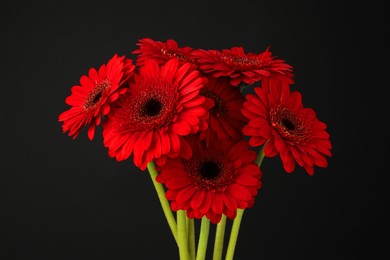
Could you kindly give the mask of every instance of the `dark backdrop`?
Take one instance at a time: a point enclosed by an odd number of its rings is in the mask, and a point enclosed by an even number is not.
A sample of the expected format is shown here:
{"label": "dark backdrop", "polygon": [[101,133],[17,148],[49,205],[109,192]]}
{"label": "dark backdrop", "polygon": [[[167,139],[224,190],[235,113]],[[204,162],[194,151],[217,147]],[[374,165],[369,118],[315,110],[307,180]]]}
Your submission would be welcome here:
{"label": "dark backdrop", "polygon": [[[319,119],[327,124],[333,146],[333,154],[326,169],[317,168],[314,176],[309,176],[299,167],[291,175],[284,172],[279,158],[267,158],[263,164],[263,186],[254,206],[245,212],[236,249],[236,259],[354,259],[359,256],[376,260],[382,254],[388,255],[383,238],[389,231],[387,211],[389,207],[388,185],[384,178],[390,173],[385,164],[389,157],[387,101],[386,94],[388,70],[388,20],[383,1],[341,4],[336,1],[204,1],[129,1],[112,1],[73,3],[66,1],[28,1],[21,3],[14,1],[2,1],[0,11],[0,35],[1,172],[0,177],[1,223],[1,259],[178,259],[177,250],[148,174],[134,167],[131,161],[119,162],[109,158],[99,131],[94,141],[88,141],[85,130],[75,141],[62,133],[58,115],[69,107],[63,102],[70,93],[70,89],[90,67],[98,67],[115,54],[131,56],[138,39],[146,37],[161,41],[171,38],[195,48],[218,49],[243,46],[246,51],[259,52],[270,46],[272,53],[294,66],[296,83],[291,87],[302,92],[304,105],[315,110]],[[209,240],[211,245],[214,237],[212,227]],[[207,259],[211,259],[212,250],[208,249]]]}

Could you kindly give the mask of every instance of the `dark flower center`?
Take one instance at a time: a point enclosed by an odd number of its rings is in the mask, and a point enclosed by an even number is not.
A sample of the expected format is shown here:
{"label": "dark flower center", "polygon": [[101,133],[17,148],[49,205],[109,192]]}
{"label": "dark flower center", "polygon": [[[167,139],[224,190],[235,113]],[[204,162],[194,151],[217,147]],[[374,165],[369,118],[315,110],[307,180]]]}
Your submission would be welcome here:
{"label": "dark flower center", "polygon": [[95,96],[92,102],[94,104],[98,102],[101,98],[102,96],[102,92],[98,92]]}
{"label": "dark flower center", "polygon": [[306,122],[299,114],[294,111],[292,111],[282,105],[278,105],[273,108],[271,108],[270,113],[270,118],[272,126],[274,127],[281,136],[284,139],[293,143],[300,144],[305,142],[310,135],[309,128],[306,123]]}
{"label": "dark flower center", "polygon": [[123,127],[129,130],[144,130],[159,129],[170,124],[175,117],[176,113],[177,98],[176,93],[171,85],[157,79],[151,79],[153,80],[144,81],[143,84],[133,86],[130,90],[123,98],[121,104],[121,117],[123,117]]}
{"label": "dark flower center", "polygon": [[208,190],[221,191],[225,190],[232,181],[233,176],[234,172],[234,167],[225,154],[221,152],[213,150],[203,150],[198,153],[193,154],[190,160],[186,161],[185,164],[186,172],[192,179],[196,188],[202,190]]}
{"label": "dark flower center", "polygon": [[84,103],[83,107],[85,111],[90,111],[88,110],[95,109],[98,105],[99,107],[99,102],[101,101],[103,94],[106,90],[110,88],[111,85],[107,80],[97,84],[92,90],[87,97]]}
{"label": "dark flower center", "polygon": [[225,107],[222,99],[213,92],[209,90],[206,90],[201,92],[201,94],[213,100],[214,101],[214,105],[209,111],[212,116],[217,117],[223,115],[225,111]]}
{"label": "dark flower center", "polygon": [[282,119],[281,122],[284,127],[291,131],[293,131],[295,128],[294,124],[288,119]]}
{"label": "dark flower center", "polygon": [[213,179],[217,177],[220,173],[221,172],[219,168],[218,164],[212,161],[205,161],[201,166],[199,172],[201,176],[207,179]]}
{"label": "dark flower center", "polygon": [[158,99],[152,98],[144,103],[143,110],[143,114],[151,117],[156,116],[160,114],[162,108],[162,104]]}

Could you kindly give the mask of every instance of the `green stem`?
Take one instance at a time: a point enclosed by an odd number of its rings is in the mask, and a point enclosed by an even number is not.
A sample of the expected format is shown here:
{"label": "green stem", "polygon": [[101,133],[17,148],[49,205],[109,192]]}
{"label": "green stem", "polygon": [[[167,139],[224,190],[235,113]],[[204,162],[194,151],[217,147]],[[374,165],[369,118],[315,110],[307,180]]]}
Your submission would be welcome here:
{"label": "green stem", "polygon": [[[233,223],[232,227],[226,255],[226,259],[224,260],[232,260],[233,258],[237,240],[241,222],[243,216],[244,210],[245,209],[238,209],[237,211],[237,215],[234,220]],[[265,145],[264,144],[258,153],[255,162],[260,168],[264,158],[264,149]]]}
{"label": "green stem", "polygon": [[200,233],[199,236],[198,247],[197,251],[196,260],[204,260],[206,255],[208,240],[210,224],[210,220],[205,216],[204,216],[201,221]]}
{"label": "green stem", "polygon": [[186,222],[186,214],[185,210],[178,210],[177,213],[177,224],[178,240],[180,259],[181,260],[189,260],[188,247],[187,227]]}
{"label": "green stem", "polygon": [[192,218],[187,218],[188,220],[188,247],[191,259],[195,260],[195,220]]}
{"label": "green stem", "polygon": [[243,209],[238,209],[237,211],[237,215],[234,220],[233,223],[230,236],[229,242],[226,255],[226,260],[232,260],[233,258],[237,240],[241,222],[244,211]]}
{"label": "green stem", "polygon": [[223,247],[224,241],[224,237],[226,222],[226,216],[224,215],[222,215],[222,217],[220,221],[217,225],[215,240],[214,247],[213,256],[213,260],[221,260],[222,258]]}
{"label": "green stem", "polygon": [[170,208],[169,202],[168,201],[165,196],[165,191],[162,184],[157,182],[156,179],[157,173],[154,162],[150,162],[147,164],[147,168],[150,174],[153,183],[155,188],[163,210],[168,223],[174,237],[176,241],[176,243],[178,243],[177,232],[177,227],[175,218]]}
{"label": "green stem", "polygon": [[264,149],[265,145],[263,145],[259,152],[258,151],[257,157],[255,161],[256,164],[260,167],[263,161],[264,157]]}

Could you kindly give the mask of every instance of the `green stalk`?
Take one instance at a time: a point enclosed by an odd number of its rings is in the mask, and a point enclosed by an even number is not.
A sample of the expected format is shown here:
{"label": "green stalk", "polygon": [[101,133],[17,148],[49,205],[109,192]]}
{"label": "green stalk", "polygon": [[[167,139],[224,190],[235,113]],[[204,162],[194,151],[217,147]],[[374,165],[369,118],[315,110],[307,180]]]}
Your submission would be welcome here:
{"label": "green stalk", "polygon": [[201,221],[201,225],[199,237],[197,253],[196,258],[196,260],[204,260],[206,255],[208,240],[210,224],[210,220],[205,216],[204,216]]}
{"label": "green stalk", "polygon": [[180,260],[189,260],[188,247],[187,227],[186,222],[186,214],[185,210],[178,210],[176,216],[177,214],[177,224],[178,240],[179,250]]}
{"label": "green stalk", "polygon": [[164,188],[162,184],[157,182],[156,179],[157,173],[154,162],[152,161],[147,164],[147,168],[150,174],[153,183],[155,188],[163,210],[168,223],[176,242],[178,245],[177,230],[177,226],[175,218],[170,208],[169,202],[168,201],[165,196],[165,192]]}
{"label": "green stalk", "polygon": [[238,236],[239,231],[242,218],[244,211],[243,209],[238,209],[237,211],[237,215],[234,220],[233,223],[231,231],[231,233],[227,250],[226,256],[226,260],[233,260],[234,253]]}
{"label": "green stalk", "polygon": [[188,218],[187,216],[188,238],[188,245],[190,257],[190,259],[195,260],[196,247],[195,244],[195,222],[193,218]]}
{"label": "green stalk", "polygon": [[213,256],[213,260],[221,260],[222,258],[223,247],[224,241],[224,236],[226,224],[226,216],[224,215],[222,215],[222,217],[220,221],[217,225],[215,240],[214,247]]}
{"label": "green stalk", "polygon": [[[225,260],[232,260],[233,258],[236,245],[239,231],[242,218],[243,217],[244,209],[237,209],[237,215],[234,220],[233,223],[232,227],[229,241]],[[255,162],[260,168],[264,158],[264,149],[265,145],[264,144],[258,153]]]}
{"label": "green stalk", "polygon": [[257,157],[255,161],[256,164],[260,167],[263,161],[265,155],[264,154],[264,149],[265,145],[263,145],[259,152],[258,151]]}

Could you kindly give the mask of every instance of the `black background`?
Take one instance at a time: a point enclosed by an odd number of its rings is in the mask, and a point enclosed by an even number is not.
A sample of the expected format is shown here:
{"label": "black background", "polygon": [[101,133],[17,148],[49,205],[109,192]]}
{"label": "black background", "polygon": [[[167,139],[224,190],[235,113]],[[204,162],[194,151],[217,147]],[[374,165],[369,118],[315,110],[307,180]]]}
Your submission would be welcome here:
{"label": "black background", "polygon": [[[115,54],[131,56],[139,38],[148,37],[160,41],[174,39],[182,46],[209,49],[219,49],[241,46],[247,51],[260,52],[269,46],[272,53],[294,66],[295,82],[291,89],[302,92],[304,106],[314,108],[319,119],[327,124],[333,146],[333,154],[326,169],[316,168],[314,176],[309,176],[299,167],[291,175],[284,172],[279,158],[266,158],[263,164],[263,186],[253,208],[245,211],[234,259],[354,259],[359,256],[368,259],[385,259],[388,255],[384,238],[389,230],[388,217],[385,213],[389,206],[388,184],[385,180],[389,172],[386,166],[389,156],[387,100],[388,76],[388,20],[383,1],[341,4],[336,1],[256,1],[242,0],[231,3],[227,1],[128,1],[120,2],[110,1],[74,3],[67,1],[30,2],[2,1],[0,11],[0,54],[1,172],[0,176],[1,224],[1,259],[178,259],[178,252],[148,174],[134,167],[130,160],[120,163],[108,157],[99,131],[93,141],[88,141],[85,130],[75,141],[63,133],[57,116],[68,108],[64,101],[70,93],[70,87],[79,83],[79,78],[91,67],[97,68]],[[209,244],[213,244],[213,226],[210,232]],[[207,259],[211,259],[213,249],[208,249]]]}

